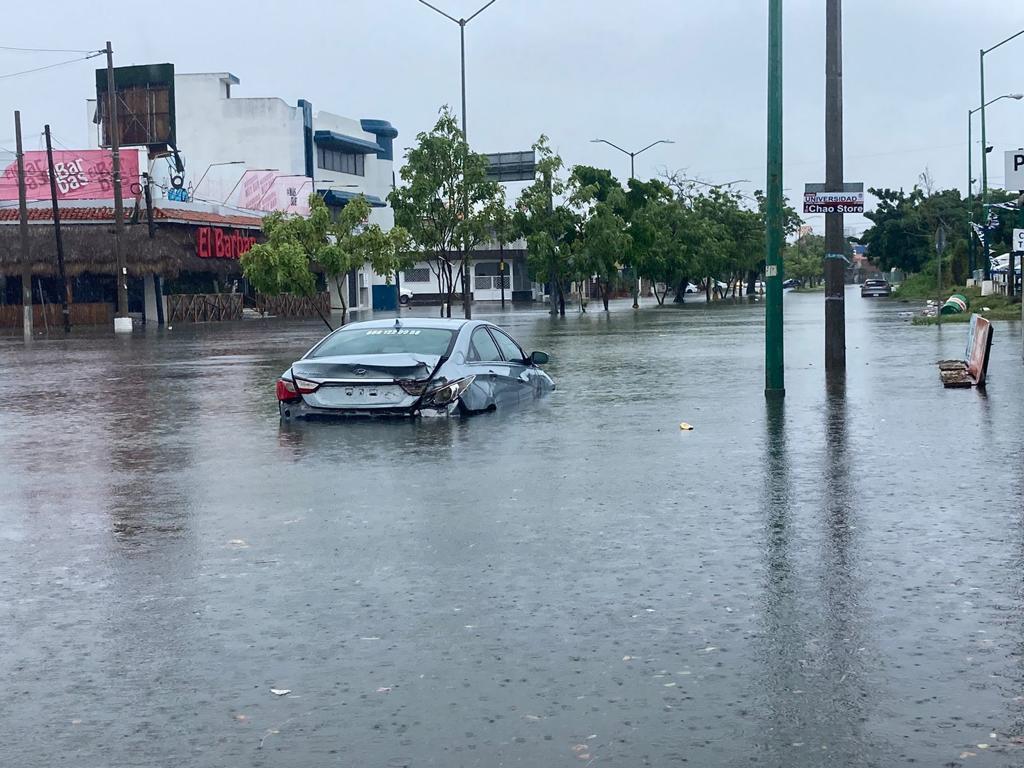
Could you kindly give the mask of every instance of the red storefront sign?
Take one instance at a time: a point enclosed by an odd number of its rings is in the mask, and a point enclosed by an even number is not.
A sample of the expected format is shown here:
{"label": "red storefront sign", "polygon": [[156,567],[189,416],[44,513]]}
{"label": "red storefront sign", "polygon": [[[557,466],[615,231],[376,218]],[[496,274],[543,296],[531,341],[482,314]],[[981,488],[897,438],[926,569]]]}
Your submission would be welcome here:
{"label": "red storefront sign", "polygon": [[214,227],[198,227],[195,232],[196,254],[199,258],[218,258],[239,259],[241,255],[249,250],[258,241],[255,237],[235,231]]}

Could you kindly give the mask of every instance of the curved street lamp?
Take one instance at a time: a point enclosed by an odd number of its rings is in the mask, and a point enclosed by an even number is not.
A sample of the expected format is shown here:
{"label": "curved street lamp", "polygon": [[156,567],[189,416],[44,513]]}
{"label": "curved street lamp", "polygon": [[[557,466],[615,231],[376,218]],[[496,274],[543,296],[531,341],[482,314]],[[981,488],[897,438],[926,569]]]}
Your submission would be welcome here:
{"label": "curved street lamp", "polygon": [[659,144],[671,144],[675,143],[673,140],[663,139],[658,140],[637,151],[629,151],[605,139],[593,139],[590,143],[604,143],[629,156],[630,158],[630,179],[635,178],[635,157],[638,155]]}

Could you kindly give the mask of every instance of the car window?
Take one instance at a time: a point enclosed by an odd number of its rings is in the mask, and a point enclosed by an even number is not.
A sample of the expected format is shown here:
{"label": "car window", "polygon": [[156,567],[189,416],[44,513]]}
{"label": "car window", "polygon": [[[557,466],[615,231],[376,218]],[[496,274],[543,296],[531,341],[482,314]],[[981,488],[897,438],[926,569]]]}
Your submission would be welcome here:
{"label": "car window", "polygon": [[472,333],[467,360],[475,362],[482,362],[501,361],[502,357],[497,346],[484,327],[479,327]]}
{"label": "car window", "polygon": [[341,330],[331,335],[309,354],[312,359],[331,356],[382,354],[420,354],[438,356],[446,354],[453,336],[453,330],[430,328],[403,327],[363,328]]}
{"label": "car window", "polygon": [[512,362],[519,362],[525,360],[526,356],[516,342],[503,332],[492,327],[491,332],[493,337],[506,360]]}

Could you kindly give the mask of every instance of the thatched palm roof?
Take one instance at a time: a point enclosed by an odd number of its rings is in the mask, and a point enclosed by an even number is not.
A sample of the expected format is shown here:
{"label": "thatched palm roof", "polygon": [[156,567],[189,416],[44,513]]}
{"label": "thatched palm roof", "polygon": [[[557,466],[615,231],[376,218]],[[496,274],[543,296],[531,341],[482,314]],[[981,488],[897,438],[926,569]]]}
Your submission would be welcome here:
{"label": "thatched palm roof", "polygon": [[[195,232],[197,226],[210,226],[243,231],[252,236],[259,236],[261,219],[254,216],[215,213],[178,207],[154,208],[155,237],[150,239],[144,209],[138,211],[137,223],[131,223],[136,209],[127,205],[125,213],[126,224],[120,240],[129,273],[135,275],[154,273],[170,276],[189,270],[235,275],[241,270],[237,259],[196,257]],[[116,272],[113,250],[113,208],[108,206],[76,207],[60,208],[66,271],[71,277],[85,272],[111,274]],[[33,207],[29,209],[29,255],[33,275],[55,275],[57,271],[56,245],[51,208]],[[21,273],[23,268],[17,208],[0,208],[0,274],[13,275]]]}

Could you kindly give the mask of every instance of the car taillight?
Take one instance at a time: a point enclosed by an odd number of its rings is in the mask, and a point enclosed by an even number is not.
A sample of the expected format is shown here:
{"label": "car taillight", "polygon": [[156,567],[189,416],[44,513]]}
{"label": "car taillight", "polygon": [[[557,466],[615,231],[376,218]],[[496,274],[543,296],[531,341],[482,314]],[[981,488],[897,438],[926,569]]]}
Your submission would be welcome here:
{"label": "car taillight", "polygon": [[316,391],[321,386],[320,383],[302,379],[295,376],[294,383],[297,389],[300,394],[310,394]]}
{"label": "car taillight", "polygon": [[399,380],[397,383],[407,394],[417,396],[422,395],[426,385],[426,381],[404,380]]}
{"label": "car taillight", "polygon": [[276,391],[277,399],[282,402],[289,402],[299,400],[300,396],[297,389],[292,381],[282,378],[277,380],[276,385]]}

